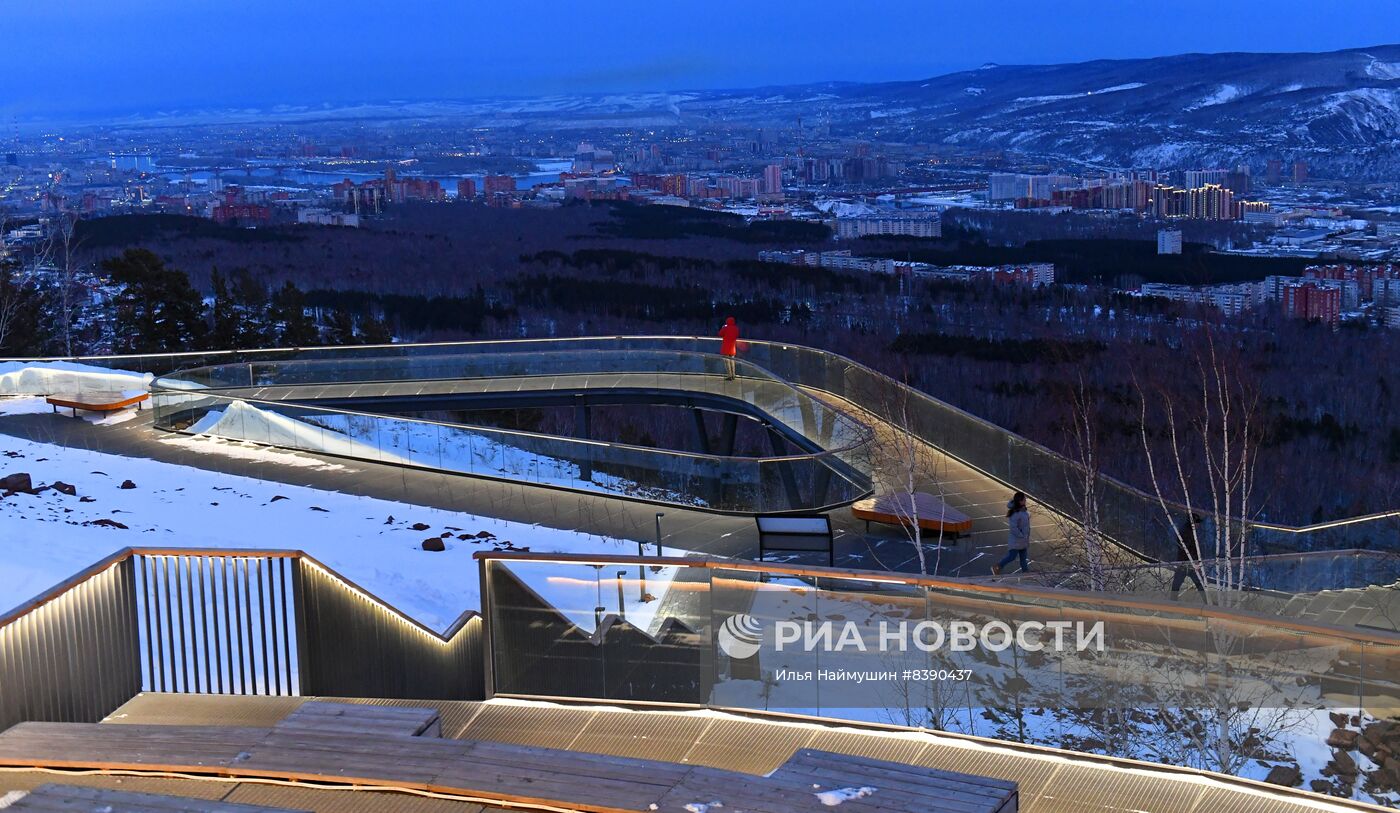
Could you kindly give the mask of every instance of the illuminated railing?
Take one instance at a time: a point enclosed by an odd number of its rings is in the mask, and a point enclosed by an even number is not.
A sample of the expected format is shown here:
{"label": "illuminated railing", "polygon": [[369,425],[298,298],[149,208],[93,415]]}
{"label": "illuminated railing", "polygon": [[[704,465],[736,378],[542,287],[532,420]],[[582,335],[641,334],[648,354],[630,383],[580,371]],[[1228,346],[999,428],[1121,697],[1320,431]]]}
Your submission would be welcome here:
{"label": "illuminated railing", "polygon": [[[1241,739],[1228,745],[1247,751],[1250,726],[1289,732],[1335,710],[1383,720],[1400,710],[1400,634],[1289,619],[1232,606],[1227,596],[1208,606],[1011,584],[984,584],[868,572],[707,559],[481,553],[491,694],[683,703],[725,708],[746,708],[926,727],[1013,739],[1052,745],[1092,736],[1113,756],[1114,744],[1139,740],[1148,729],[1189,748],[1191,720]],[[975,632],[973,646],[957,648],[959,624]]]}
{"label": "illuminated railing", "polygon": [[479,615],[466,611],[443,635],[423,626],[300,551],[161,549],[127,549],[116,553],[0,617],[0,731],[17,721],[96,721],[140,691],[212,694],[317,695],[476,700],[483,696]]}

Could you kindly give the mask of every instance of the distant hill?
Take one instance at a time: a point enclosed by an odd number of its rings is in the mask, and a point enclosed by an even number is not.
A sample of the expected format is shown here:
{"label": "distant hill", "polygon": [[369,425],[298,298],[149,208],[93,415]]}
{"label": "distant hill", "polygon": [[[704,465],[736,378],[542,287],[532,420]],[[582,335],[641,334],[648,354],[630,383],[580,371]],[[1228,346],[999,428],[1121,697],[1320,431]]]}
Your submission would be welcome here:
{"label": "distant hill", "polygon": [[658,127],[715,123],[792,127],[799,117],[808,126],[826,125],[836,134],[864,138],[1014,150],[1037,156],[1105,167],[1207,167],[1248,161],[1261,168],[1265,159],[1308,160],[1314,175],[1368,181],[1400,178],[1400,44],[1320,53],[1218,53],[1052,65],[997,65],[915,81],[878,83],[829,83],[724,91],[687,91],[280,107],[264,110],[182,111],[130,117],[108,124],[155,125],[251,121],[316,122],[343,120],[411,121],[450,120],[472,125],[550,129]]}
{"label": "distant hill", "polygon": [[679,105],[683,112],[723,113],[729,119],[761,119],[781,108],[808,121],[830,121],[834,127],[852,128],[864,120],[888,139],[944,142],[976,148],[1001,148],[1113,167],[1218,166],[1241,160],[1304,159],[1319,176],[1390,180],[1400,175],[1400,44],[1370,48],[1321,53],[1247,53],[1191,54],[1139,60],[1106,60],[1047,66],[996,66],[909,82],[818,85],[706,96]]}

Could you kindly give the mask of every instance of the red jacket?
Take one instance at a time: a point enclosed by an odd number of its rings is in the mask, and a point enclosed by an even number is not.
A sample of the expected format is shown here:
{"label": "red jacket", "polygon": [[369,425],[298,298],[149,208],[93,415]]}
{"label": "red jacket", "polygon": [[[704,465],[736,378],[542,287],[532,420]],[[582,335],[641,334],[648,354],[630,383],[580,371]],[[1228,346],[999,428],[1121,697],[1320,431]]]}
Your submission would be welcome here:
{"label": "red jacket", "polygon": [[722,340],[721,353],[726,356],[736,356],[739,332],[739,329],[733,317],[729,317],[719,333]]}

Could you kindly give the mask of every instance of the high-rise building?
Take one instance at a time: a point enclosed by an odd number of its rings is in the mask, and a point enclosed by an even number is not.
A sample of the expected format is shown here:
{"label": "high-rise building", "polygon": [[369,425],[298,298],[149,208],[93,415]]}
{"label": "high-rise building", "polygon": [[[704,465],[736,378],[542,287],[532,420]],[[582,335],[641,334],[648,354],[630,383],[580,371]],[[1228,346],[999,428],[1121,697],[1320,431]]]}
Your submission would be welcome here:
{"label": "high-rise building", "polygon": [[457,195],[459,200],[466,201],[473,200],[476,196],[476,185],[474,180],[469,178],[458,179],[457,186]]}
{"label": "high-rise building", "polygon": [[1278,185],[1282,179],[1282,161],[1279,159],[1269,159],[1266,164],[1265,182],[1270,185]]}
{"label": "high-rise building", "polygon": [[774,164],[766,166],[763,173],[763,192],[772,195],[781,195],[783,191],[782,166]]}
{"label": "high-rise building", "polygon": [[1181,254],[1183,245],[1182,231],[1174,229],[1164,229],[1157,232],[1157,251],[1159,255]]}
{"label": "high-rise building", "polygon": [[1194,189],[1203,187],[1209,184],[1220,185],[1226,185],[1230,171],[1225,169],[1203,169],[1199,170],[1188,170],[1184,172],[1184,184],[1187,189]]}
{"label": "high-rise building", "polygon": [[514,177],[506,175],[486,175],[483,180],[483,192],[485,196],[489,198],[493,197],[499,193],[507,193],[516,191],[516,181]]}
{"label": "high-rise building", "polygon": [[1306,183],[1308,179],[1308,172],[1309,168],[1307,162],[1299,160],[1293,163],[1292,171],[1293,183],[1299,185]]}
{"label": "high-rise building", "polygon": [[1283,288],[1281,300],[1284,315],[1288,318],[1294,318],[1321,321],[1334,326],[1339,323],[1342,303],[1342,292],[1340,287],[1330,287],[1315,281],[1289,283]]}

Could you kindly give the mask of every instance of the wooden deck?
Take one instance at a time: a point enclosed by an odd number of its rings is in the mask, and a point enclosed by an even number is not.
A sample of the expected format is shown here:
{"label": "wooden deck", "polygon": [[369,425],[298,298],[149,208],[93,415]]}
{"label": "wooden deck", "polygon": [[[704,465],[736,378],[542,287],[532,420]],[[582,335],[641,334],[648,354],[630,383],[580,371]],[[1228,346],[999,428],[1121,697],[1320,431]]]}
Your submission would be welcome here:
{"label": "wooden deck", "polygon": [[231,779],[258,778],[349,784],[367,789],[392,788],[445,794],[512,805],[562,808],[599,813],[685,813],[688,805],[721,801],[726,809],[748,813],[794,813],[827,809],[822,793],[851,794],[852,813],[895,813],[918,810],[945,813],[1017,813],[1016,783],[804,748],[770,777],[687,764],[486,741],[419,736],[405,732],[430,730],[438,715],[431,709],[310,702],[312,710],[294,713],[270,728],[218,726],[21,723],[0,735],[0,767],[173,772]]}
{"label": "wooden deck", "polygon": [[4,808],[15,813],[36,813],[54,811],[66,811],[70,813],[308,813],[290,808],[260,806],[161,794],[139,793],[117,790],[57,784],[50,783],[38,787]]}

